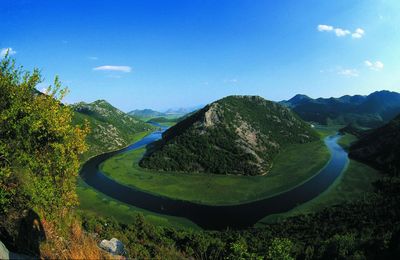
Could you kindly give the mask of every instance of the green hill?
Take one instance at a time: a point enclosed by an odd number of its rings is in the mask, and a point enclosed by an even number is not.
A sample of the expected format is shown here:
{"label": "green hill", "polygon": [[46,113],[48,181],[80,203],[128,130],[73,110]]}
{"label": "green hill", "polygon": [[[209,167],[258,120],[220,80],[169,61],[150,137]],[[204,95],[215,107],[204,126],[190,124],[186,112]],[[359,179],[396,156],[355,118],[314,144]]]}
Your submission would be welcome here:
{"label": "green hill", "polygon": [[257,96],[229,96],[208,105],[172,127],[163,134],[163,139],[155,143],[149,148],[147,153],[140,163],[142,167],[165,170],[199,172],[223,174],[257,175],[266,174],[271,168],[275,157],[285,146],[295,143],[304,143],[317,140],[317,135],[313,129],[299,118],[287,108],[279,104],[269,101]]}
{"label": "green hill", "polygon": [[350,157],[372,165],[394,175],[399,175],[400,171],[400,114],[397,117],[384,126],[379,128],[364,136],[350,148]]}
{"label": "green hill", "polygon": [[166,114],[161,112],[156,111],[151,109],[146,109],[138,110],[140,109],[135,109],[135,110],[128,112],[128,115],[134,116],[140,118],[146,118],[161,117],[166,116]]}
{"label": "green hill", "polygon": [[152,126],[122,112],[104,100],[100,100],[90,103],[86,103],[82,102],[72,105],[74,111],[73,124],[78,125],[83,125],[86,119],[89,124],[91,131],[87,138],[87,142],[89,146],[89,151],[84,154],[83,159],[102,153],[120,148],[125,146],[132,142],[136,135],[140,132],[148,131],[154,128]]}

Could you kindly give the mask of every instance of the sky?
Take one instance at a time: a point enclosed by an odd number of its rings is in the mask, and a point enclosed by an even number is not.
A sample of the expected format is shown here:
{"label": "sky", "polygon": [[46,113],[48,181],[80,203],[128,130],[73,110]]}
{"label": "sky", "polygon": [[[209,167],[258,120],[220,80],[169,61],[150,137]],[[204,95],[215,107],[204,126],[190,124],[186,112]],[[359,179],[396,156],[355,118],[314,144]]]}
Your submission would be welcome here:
{"label": "sky", "polygon": [[365,95],[377,90],[385,89],[400,92],[400,7],[399,0],[333,0],[329,1],[305,0],[260,1],[254,0],[178,0],[84,1],[72,0],[44,1],[0,0],[0,57],[6,52],[27,70],[39,67],[45,80],[38,87],[39,91],[50,84],[57,74],[70,91],[64,102],[71,103],[104,99],[124,111],[146,108],[161,110],[180,107],[190,107],[208,103],[228,95],[259,95],[267,99],[277,101],[287,99],[299,93],[315,98],[359,94]]}

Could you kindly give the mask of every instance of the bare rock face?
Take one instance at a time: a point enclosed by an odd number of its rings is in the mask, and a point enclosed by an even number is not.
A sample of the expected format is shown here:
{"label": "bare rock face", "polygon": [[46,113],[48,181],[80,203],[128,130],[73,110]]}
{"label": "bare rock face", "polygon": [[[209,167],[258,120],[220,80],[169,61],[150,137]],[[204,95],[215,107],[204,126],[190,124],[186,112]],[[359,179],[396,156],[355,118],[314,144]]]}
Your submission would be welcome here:
{"label": "bare rock face", "polygon": [[112,240],[102,240],[99,245],[99,247],[108,252],[114,255],[124,255],[125,253],[125,251],[124,246],[122,242],[115,238],[110,239]]}

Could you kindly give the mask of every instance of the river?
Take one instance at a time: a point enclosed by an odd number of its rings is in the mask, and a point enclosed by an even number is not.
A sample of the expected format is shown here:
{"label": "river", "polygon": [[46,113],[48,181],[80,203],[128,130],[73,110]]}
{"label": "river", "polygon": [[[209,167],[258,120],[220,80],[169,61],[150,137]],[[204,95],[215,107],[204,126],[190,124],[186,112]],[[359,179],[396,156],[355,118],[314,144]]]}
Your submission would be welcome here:
{"label": "river", "polygon": [[304,183],[288,191],[275,196],[243,204],[222,206],[213,206],[194,203],[155,195],[126,186],[111,179],[102,173],[99,169],[100,164],[112,156],[140,148],[152,142],[161,138],[163,132],[166,128],[162,126],[161,130],[154,132],[135,143],[125,148],[118,151],[102,154],[92,158],[85,163],[80,172],[81,176],[86,183],[102,193],[119,201],[150,211],[157,213],[186,218],[192,221],[202,228],[206,229],[219,230],[228,228],[240,229],[252,226],[258,221],[267,215],[285,212],[316,197],[328,188],[343,171],[348,161],[348,157],[347,153],[337,142],[341,136],[335,135],[326,137],[324,141],[331,154],[329,162],[313,177]]}

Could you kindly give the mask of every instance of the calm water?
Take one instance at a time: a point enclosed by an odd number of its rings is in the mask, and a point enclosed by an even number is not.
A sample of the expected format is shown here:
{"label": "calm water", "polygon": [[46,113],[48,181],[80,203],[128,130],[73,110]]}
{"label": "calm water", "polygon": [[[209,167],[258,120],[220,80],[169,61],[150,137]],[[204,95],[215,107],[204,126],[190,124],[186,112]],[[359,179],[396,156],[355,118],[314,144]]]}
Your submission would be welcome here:
{"label": "calm water", "polygon": [[315,176],[305,183],[287,192],[269,198],[247,203],[237,205],[221,206],[212,206],[199,204],[157,196],[120,184],[104,175],[99,169],[99,165],[107,159],[115,155],[139,148],[161,138],[162,132],[167,128],[162,128],[162,130],[154,132],[126,148],[118,151],[100,155],[89,160],[83,167],[81,171],[81,175],[84,181],[89,185],[103,193],[122,202],[147,210],[158,213],[163,214],[186,218],[192,221],[204,229],[224,229],[228,227],[235,229],[245,228],[251,226],[264,217],[271,214],[285,212],[301,204],[314,198],[328,188],[341,173],[348,161],[347,152],[340,147],[337,142],[340,137],[339,135],[329,136],[324,141],[331,153],[331,158],[327,165]]}

